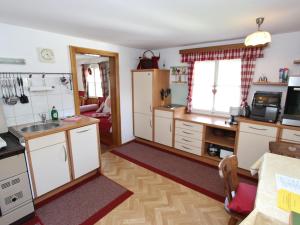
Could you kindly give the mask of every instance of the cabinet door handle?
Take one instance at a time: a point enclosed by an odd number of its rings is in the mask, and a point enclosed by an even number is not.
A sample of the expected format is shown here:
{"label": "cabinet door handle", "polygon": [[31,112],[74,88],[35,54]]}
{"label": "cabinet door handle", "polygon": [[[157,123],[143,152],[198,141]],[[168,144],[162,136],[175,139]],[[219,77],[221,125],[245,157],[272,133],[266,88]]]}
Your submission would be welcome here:
{"label": "cabinet door handle", "polygon": [[87,130],[77,131],[77,133],[83,133],[89,131],[89,129],[85,129]]}
{"label": "cabinet door handle", "polygon": [[250,126],[247,126],[251,129],[253,129],[262,131],[266,131],[268,129],[264,128],[258,128]]}
{"label": "cabinet door handle", "polygon": [[193,142],[184,138],[182,138],[182,140],[188,142]]}
{"label": "cabinet door handle", "polygon": [[151,120],[149,120],[150,124],[151,129],[152,128],[152,124]]}
{"label": "cabinet door handle", "polygon": [[185,126],[191,127],[193,126],[185,123],[182,124]]}
{"label": "cabinet door handle", "polygon": [[300,137],[300,135],[298,134],[294,134],[294,136]]}
{"label": "cabinet door handle", "polygon": [[65,163],[67,161],[67,157],[66,148],[63,144],[64,155],[65,157]]}
{"label": "cabinet door handle", "polygon": [[172,132],[172,127],[171,122],[169,128],[170,128],[170,132]]}
{"label": "cabinet door handle", "polygon": [[182,131],[183,133],[191,135],[193,133],[185,132],[187,131]]}
{"label": "cabinet door handle", "polygon": [[152,112],[152,106],[151,105],[149,106],[150,112]]}
{"label": "cabinet door handle", "polygon": [[182,145],[182,147],[186,149],[191,150],[191,149],[187,147]]}

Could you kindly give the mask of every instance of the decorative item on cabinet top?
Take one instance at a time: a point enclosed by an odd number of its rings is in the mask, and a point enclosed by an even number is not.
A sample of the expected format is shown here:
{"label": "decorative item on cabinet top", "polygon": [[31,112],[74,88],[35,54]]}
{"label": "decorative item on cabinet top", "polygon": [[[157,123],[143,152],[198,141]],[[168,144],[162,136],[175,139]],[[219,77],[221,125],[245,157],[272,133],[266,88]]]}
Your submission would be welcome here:
{"label": "decorative item on cabinet top", "polygon": [[[143,54],[143,56],[141,57],[139,57],[139,63],[137,67],[137,69],[159,69],[158,62],[160,58],[160,54],[159,56],[155,56],[152,50],[146,50]],[[147,56],[146,52],[147,53],[151,53],[152,56],[151,57]]]}
{"label": "decorative item on cabinet top", "polygon": [[170,67],[171,81],[173,83],[187,83],[188,77],[188,67],[186,66],[173,66],[175,67]]}

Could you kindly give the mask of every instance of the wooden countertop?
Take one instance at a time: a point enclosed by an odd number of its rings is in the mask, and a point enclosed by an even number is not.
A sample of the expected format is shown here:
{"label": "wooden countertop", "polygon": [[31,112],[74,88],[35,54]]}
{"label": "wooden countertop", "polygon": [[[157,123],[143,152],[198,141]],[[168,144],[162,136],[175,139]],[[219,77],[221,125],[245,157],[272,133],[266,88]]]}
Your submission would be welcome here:
{"label": "wooden countertop", "polygon": [[[61,126],[47,130],[40,131],[34,132],[20,132],[22,136],[23,136],[25,140],[29,140],[35,138],[40,137],[51,134],[63,131],[65,131],[81,127],[89,125],[98,123],[99,121],[98,119],[84,116],[80,116],[81,118],[79,121],[73,122],[61,120],[57,121],[60,125]],[[27,124],[13,127],[16,131],[20,131],[20,129],[27,126],[34,125],[34,123],[29,123],[31,124]]]}
{"label": "wooden countertop", "polygon": [[223,129],[236,131],[238,128],[238,126],[236,125],[230,125],[226,123],[225,122],[229,119],[222,117],[218,117],[206,115],[194,114],[183,114],[176,117],[175,118],[175,119],[182,120],[188,122],[200,123],[206,125],[208,125],[212,127],[221,128]]}

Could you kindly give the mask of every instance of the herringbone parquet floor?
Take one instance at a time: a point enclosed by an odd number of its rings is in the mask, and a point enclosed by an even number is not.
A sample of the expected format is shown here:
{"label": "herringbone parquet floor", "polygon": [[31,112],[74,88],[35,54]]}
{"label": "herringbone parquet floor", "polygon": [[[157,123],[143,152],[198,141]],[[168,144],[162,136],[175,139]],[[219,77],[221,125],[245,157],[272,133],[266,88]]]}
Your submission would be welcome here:
{"label": "herringbone parquet floor", "polygon": [[164,177],[121,158],[109,152],[102,155],[102,170],[103,174],[135,193],[114,209],[95,225],[223,225],[227,224],[229,217],[225,212],[222,203],[215,200]]}

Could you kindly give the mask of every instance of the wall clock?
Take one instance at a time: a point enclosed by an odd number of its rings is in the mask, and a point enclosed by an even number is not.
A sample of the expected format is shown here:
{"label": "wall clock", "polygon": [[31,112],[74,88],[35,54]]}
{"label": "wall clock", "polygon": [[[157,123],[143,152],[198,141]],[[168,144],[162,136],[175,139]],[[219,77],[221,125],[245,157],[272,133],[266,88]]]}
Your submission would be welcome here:
{"label": "wall clock", "polygon": [[41,62],[52,63],[56,62],[55,61],[55,58],[54,53],[52,49],[44,48],[38,48],[38,52],[39,58]]}

